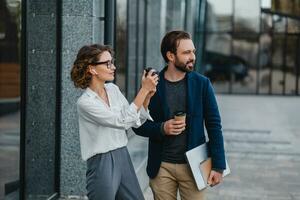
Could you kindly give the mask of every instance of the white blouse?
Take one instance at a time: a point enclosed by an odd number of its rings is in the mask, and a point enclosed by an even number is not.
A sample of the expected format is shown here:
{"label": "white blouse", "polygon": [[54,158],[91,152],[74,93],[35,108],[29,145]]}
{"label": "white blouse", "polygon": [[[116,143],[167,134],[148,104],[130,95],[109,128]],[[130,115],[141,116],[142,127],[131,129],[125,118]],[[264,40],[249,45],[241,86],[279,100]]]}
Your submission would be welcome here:
{"label": "white blouse", "polygon": [[96,93],[89,88],[87,88],[77,102],[77,108],[79,119],[79,126],[80,142],[82,159],[85,160],[97,154],[107,152],[127,145],[128,139],[125,131],[132,127],[136,128],[142,125],[147,119],[152,120],[148,110],[147,112],[143,106],[137,112],[137,106],[133,103],[129,104],[128,102],[116,85],[112,83],[107,83],[105,87],[108,97],[110,106],[107,105],[104,100],[99,97]]}

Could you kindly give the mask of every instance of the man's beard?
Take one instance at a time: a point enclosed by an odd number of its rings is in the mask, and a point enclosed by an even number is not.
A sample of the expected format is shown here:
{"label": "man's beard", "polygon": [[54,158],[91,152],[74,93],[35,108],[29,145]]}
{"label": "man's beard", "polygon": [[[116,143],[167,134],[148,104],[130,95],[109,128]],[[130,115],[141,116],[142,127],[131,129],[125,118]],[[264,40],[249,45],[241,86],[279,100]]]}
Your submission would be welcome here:
{"label": "man's beard", "polygon": [[185,64],[182,63],[178,61],[178,60],[177,58],[174,64],[175,68],[182,72],[189,72],[193,71],[194,67],[193,66],[191,67],[186,66],[190,63],[193,63],[194,65],[194,60],[189,61]]}

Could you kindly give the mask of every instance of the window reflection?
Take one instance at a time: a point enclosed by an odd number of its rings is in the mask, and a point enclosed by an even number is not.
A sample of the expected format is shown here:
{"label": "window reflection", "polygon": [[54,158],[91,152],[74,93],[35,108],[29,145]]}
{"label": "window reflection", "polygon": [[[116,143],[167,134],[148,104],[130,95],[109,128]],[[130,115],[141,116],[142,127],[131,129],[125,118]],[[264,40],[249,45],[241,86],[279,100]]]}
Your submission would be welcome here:
{"label": "window reflection", "polygon": [[127,16],[127,0],[117,0],[116,19],[116,45],[115,52],[117,72],[116,77],[116,83],[119,87],[121,91],[125,94],[125,90],[126,84],[125,80],[126,66],[126,59],[127,51],[126,53],[127,37],[127,20],[126,22]]}
{"label": "window reflection", "polygon": [[206,31],[211,32],[220,32],[231,31],[232,29],[232,21],[231,23],[233,5],[232,0],[222,0],[224,1],[216,0],[209,0],[207,1],[207,5],[206,16],[207,16],[206,21]]}
{"label": "window reflection", "polygon": [[[217,91],[233,93],[253,93],[296,94],[297,75],[296,53],[299,52],[299,46],[295,45],[299,39],[300,25],[300,20],[296,16],[294,11],[300,9],[300,5],[296,7],[295,2],[289,1],[280,1],[280,5],[272,5],[276,1],[265,0],[261,1],[257,0],[245,3],[243,0],[230,0],[226,1],[218,0],[208,0],[206,19],[205,41],[205,51],[203,61],[206,75],[214,82]],[[283,11],[290,16],[282,15]]]}
{"label": "window reflection", "polygon": [[258,0],[252,0],[251,3],[249,1],[249,5],[247,2],[246,4],[244,0],[234,0],[234,14],[233,12],[234,18],[234,26],[235,32],[245,32],[250,33],[248,32],[258,33],[259,31],[259,26],[260,20],[259,22],[260,8],[260,1]]}
{"label": "window reflection", "polygon": [[19,135],[20,119],[19,105],[20,97],[20,60],[19,56],[20,46],[20,29],[21,7],[21,2],[17,0],[0,0],[0,142],[0,169],[1,173],[0,184],[0,199],[3,199],[5,194],[18,188],[19,172],[19,145],[20,139]]}
{"label": "window reflection", "polygon": [[185,0],[167,0],[166,5],[166,28],[166,32],[176,29],[184,29],[185,9],[186,3],[185,5]]}

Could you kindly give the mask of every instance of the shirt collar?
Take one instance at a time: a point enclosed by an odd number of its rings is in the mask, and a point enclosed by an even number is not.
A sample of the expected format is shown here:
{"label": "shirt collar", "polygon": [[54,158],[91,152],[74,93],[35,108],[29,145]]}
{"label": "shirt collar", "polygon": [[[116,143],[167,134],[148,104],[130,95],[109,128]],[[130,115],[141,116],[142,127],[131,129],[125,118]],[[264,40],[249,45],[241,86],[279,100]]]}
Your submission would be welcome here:
{"label": "shirt collar", "polygon": [[85,93],[91,97],[98,97],[97,93],[96,93],[91,89],[88,87],[87,87],[85,92],[87,92]]}

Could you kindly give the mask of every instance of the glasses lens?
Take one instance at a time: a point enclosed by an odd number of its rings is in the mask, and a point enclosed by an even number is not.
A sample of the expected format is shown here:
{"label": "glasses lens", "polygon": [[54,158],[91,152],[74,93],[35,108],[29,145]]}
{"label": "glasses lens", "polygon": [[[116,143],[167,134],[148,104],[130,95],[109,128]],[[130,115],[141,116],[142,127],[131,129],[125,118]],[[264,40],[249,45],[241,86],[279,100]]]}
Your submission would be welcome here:
{"label": "glasses lens", "polygon": [[114,64],[114,59],[112,59],[112,60],[107,62],[107,68],[110,69],[111,69],[113,64]]}

